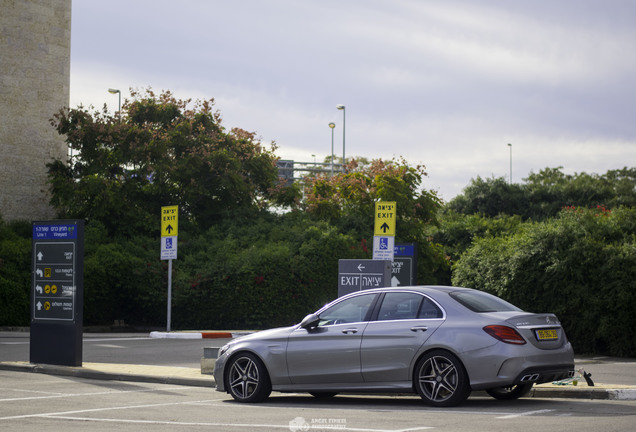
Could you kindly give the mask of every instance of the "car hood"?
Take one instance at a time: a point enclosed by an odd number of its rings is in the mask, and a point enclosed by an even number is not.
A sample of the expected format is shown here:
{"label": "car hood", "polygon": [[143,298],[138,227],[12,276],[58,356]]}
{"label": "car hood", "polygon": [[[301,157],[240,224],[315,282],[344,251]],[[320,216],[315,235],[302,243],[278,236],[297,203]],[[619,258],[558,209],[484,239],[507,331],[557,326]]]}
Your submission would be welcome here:
{"label": "car hood", "polygon": [[233,345],[239,343],[256,340],[279,340],[283,339],[286,340],[291,332],[297,328],[297,325],[292,326],[276,328],[260,331],[239,337],[229,342]]}

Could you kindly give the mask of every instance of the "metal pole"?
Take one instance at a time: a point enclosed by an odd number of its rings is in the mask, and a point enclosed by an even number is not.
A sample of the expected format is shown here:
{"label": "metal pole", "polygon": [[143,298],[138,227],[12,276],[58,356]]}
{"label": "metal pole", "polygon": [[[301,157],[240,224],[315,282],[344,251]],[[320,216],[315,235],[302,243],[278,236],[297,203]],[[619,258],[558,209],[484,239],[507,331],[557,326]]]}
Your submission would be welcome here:
{"label": "metal pole", "polygon": [[335,123],[331,122],[333,123],[329,123],[329,127],[330,127],[332,132],[331,143],[331,176],[333,176],[334,164],[334,133]]}
{"label": "metal pole", "polygon": [[342,171],[344,174],[345,170],[345,143],[346,115],[346,109],[344,105],[340,104],[338,106],[337,104],[337,109],[343,111],[343,146],[342,167]]}
{"label": "metal pole", "polygon": [[172,258],[167,261],[169,262],[168,267],[168,286],[167,309],[167,332],[171,332],[171,307],[172,287],[171,289],[172,281]]}
{"label": "metal pole", "polygon": [[512,144],[508,143],[507,145],[509,146],[510,152],[510,172],[509,183],[512,184]]}

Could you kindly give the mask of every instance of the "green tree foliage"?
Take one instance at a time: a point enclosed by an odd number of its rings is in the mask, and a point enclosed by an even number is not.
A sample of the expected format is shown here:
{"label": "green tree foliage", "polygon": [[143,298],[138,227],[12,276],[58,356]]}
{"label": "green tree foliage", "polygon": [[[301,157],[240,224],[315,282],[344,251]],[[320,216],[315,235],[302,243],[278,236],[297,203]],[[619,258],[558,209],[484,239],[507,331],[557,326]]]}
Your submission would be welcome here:
{"label": "green tree foliage", "polygon": [[636,209],[623,207],[611,210],[601,206],[591,209],[570,207],[562,210],[556,218],[538,223],[526,223],[511,235],[484,237],[475,241],[456,265],[453,277],[453,284],[472,287],[496,294],[529,311],[556,313],[561,320],[577,352],[627,356],[636,356],[636,231]]}
{"label": "green tree foliage", "polygon": [[452,210],[444,210],[439,217],[439,224],[430,228],[430,236],[434,243],[443,245],[444,253],[450,257],[452,263],[458,261],[463,253],[478,239],[508,235],[517,231],[523,222],[520,216],[516,215],[512,216],[501,214],[495,217],[487,217],[480,214],[464,214],[456,212]]}
{"label": "green tree foliage", "polygon": [[489,217],[494,217],[501,214],[514,215],[523,215],[527,206],[527,200],[523,189],[520,185],[508,183],[503,177],[483,179],[481,177],[477,177],[463,190],[463,194],[459,195],[449,202],[447,208],[453,211],[464,214],[477,214]]}
{"label": "green tree foliage", "polygon": [[442,282],[448,268],[448,261],[443,253],[440,245],[432,243],[426,234],[427,227],[437,223],[436,216],[441,202],[434,191],[420,188],[426,174],[424,166],[411,166],[404,160],[383,161],[379,159],[362,164],[355,160],[349,163],[345,172],[332,176],[318,176],[306,179],[307,185],[305,189],[305,210],[314,219],[326,221],[338,227],[341,232],[352,232],[361,239],[371,240],[373,233],[375,201],[395,201],[397,210],[396,221],[396,242],[414,242],[418,244],[418,283],[438,283]]}
{"label": "green tree foliage", "polygon": [[256,140],[254,135],[238,128],[228,132],[221,126],[220,114],[213,111],[213,100],[191,102],[177,99],[168,91],[158,95],[147,89],[144,94],[131,90],[133,100],[124,102],[121,113],[109,115],[107,110],[91,112],[82,108],[61,110],[52,121],[53,126],[65,137],[73,155],[69,163],[57,161],[49,165],[52,202],[62,217],[100,221],[111,234],[129,236],[156,231],[155,219],[162,205],[180,205],[181,222],[204,230],[224,218],[247,217],[257,212],[267,200],[287,199],[287,203],[295,198],[284,195],[282,188],[276,189],[277,173],[275,166],[274,146],[267,150]]}
{"label": "green tree foliage", "polygon": [[17,221],[7,223],[0,218],[0,326],[29,326],[30,315],[29,310],[30,301],[31,259],[31,223]]}
{"label": "green tree foliage", "polygon": [[450,201],[447,207],[459,213],[468,214],[479,214],[490,217],[494,217],[500,214],[519,215],[524,219],[542,220],[556,216],[562,207],[570,206],[594,207],[598,205],[613,208],[623,205],[628,206],[636,206],[636,168],[625,168],[618,170],[611,170],[603,175],[580,173],[570,175],[562,172],[562,167],[544,169],[537,173],[530,173],[523,184],[509,184],[502,178],[481,179],[480,177],[472,180],[470,185],[465,188],[462,194]]}

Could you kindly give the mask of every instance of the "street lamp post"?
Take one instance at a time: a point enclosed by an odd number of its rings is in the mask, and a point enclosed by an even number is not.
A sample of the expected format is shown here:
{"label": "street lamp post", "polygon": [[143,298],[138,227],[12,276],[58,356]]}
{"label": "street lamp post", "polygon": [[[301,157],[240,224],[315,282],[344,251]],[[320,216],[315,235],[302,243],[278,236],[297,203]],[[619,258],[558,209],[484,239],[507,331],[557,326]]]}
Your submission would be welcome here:
{"label": "street lamp post", "polygon": [[331,129],[331,176],[333,176],[334,164],[334,133],[335,123],[331,122],[330,121],[329,126]]}
{"label": "street lamp post", "polygon": [[510,170],[509,179],[509,183],[512,184],[512,144],[509,143],[507,144],[510,150]]}
{"label": "street lamp post", "polygon": [[343,110],[343,146],[342,167],[342,171],[344,174],[345,168],[345,136],[346,118],[345,107],[343,104],[339,104],[335,107],[339,110]]}
{"label": "street lamp post", "polygon": [[121,92],[119,89],[109,88],[108,91],[109,93],[114,94],[118,94],[119,98],[118,111],[119,114],[121,110]]}

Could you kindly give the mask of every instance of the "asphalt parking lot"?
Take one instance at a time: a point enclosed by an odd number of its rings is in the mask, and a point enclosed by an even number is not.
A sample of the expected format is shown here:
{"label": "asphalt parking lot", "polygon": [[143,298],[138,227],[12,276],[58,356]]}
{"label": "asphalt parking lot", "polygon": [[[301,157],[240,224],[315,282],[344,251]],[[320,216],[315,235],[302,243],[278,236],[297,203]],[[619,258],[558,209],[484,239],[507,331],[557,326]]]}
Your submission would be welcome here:
{"label": "asphalt parking lot", "polygon": [[433,409],[425,406],[417,396],[373,395],[340,395],[330,400],[318,400],[306,394],[273,394],[266,403],[251,405],[238,404],[227,395],[215,391],[213,376],[202,374],[199,366],[203,347],[223,344],[226,340],[187,340],[150,338],[148,334],[120,335],[84,335],[84,364],[79,367],[28,364],[28,335],[0,333],[0,429],[13,431],[106,430],[134,431],[157,430],[281,431],[330,430],[368,431],[412,431],[423,430],[491,432],[528,429],[593,431],[604,430],[631,430],[636,419],[636,361],[598,357],[577,358],[577,365],[591,372],[597,385],[593,388],[581,384],[537,389],[528,397],[516,401],[502,402],[476,392],[462,406],[446,409]]}
{"label": "asphalt parking lot", "polygon": [[472,397],[459,408],[434,409],[424,406],[417,396],[338,396],[329,400],[317,400],[306,394],[275,394],[265,403],[249,405],[239,404],[226,395],[205,387],[79,378],[0,370],[0,430],[53,432],[64,431],[188,431],[313,431],[400,432],[429,430],[444,431],[486,431],[491,432],[539,429],[545,431],[630,431],[636,418],[636,401],[583,400],[554,398],[529,398],[505,402],[482,396]]}

